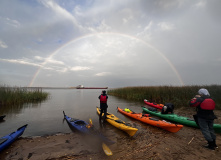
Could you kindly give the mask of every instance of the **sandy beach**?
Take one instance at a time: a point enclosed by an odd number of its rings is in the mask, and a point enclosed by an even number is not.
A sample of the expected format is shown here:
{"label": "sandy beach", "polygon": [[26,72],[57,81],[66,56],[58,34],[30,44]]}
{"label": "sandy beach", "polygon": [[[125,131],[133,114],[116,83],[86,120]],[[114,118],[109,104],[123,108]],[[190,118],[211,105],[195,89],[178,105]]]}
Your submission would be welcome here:
{"label": "sandy beach", "polygon": [[[177,159],[182,160],[198,159],[203,160],[211,159],[212,160],[221,160],[221,154],[220,150],[221,146],[221,134],[217,134],[217,145],[220,147],[214,151],[201,147],[206,144],[206,142],[199,129],[185,126],[179,131],[176,133],[171,133],[165,130],[145,124],[135,120],[131,119],[130,123],[135,127],[138,128],[138,132],[133,137],[129,137],[126,133],[115,128],[109,124],[105,124],[105,127],[99,129],[106,137],[116,142],[108,147],[114,152],[112,156],[105,155],[103,151],[100,143],[98,143],[89,137],[85,137],[75,132],[66,134],[61,133],[55,135],[36,137],[21,137],[9,147],[0,153],[0,160],[24,160],[28,159],[33,160],[65,160],[69,159],[88,160],[96,160],[100,159],[117,160],[140,159],[165,160]],[[195,112],[191,109],[182,108],[174,112],[177,114],[191,117]],[[218,118],[214,123],[221,123],[221,111],[214,111]],[[95,127],[99,128],[99,126]]]}

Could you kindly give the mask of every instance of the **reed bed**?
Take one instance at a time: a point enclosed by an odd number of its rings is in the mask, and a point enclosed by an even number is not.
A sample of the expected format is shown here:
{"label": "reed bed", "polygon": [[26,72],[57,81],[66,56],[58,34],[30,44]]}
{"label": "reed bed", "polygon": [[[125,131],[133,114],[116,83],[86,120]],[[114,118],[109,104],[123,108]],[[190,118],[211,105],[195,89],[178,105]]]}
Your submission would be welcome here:
{"label": "reed bed", "polygon": [[189,106],[189,101],[195,96],[200,88],[207,88],[210,93],[211,97],[215,100],[216,104],[216,109],[221,109],[221,85],[208,85],[200,86],[194,85],[196,86],[150,86],[130,87],[120,88],[108,90],[108,94],[129,100],[132,100],[141,102],[145,99],[149,100],[151,102],[160,103],[164,104],[169,102],[174,104],[177,108],[182,107]]}
{"label": "reed bed", "polygon": [[41,88],[31,88],[15,87],[7,87],[4,86],[0,87],[0,106],[13,105],[18,105],[26,103],[34,103],[43,101],[47,99],[49,94],[45,92],[43,92]]}

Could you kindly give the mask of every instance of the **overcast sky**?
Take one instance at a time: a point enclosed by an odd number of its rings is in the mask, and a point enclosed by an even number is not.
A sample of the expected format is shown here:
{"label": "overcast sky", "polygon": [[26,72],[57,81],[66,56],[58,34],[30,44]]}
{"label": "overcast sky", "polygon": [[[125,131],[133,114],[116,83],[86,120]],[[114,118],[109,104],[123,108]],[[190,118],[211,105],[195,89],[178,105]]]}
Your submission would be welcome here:
{"label": "overcast sky", "polygon": [[175,86],[186,85],[202,85],[221,84],[221,0],[185,0],[0,0],[0,85],[21,86],[32,86],[67,87],[76,86],[81,84],[88,87],[93,86],[121,87],[132,86],[173,85]]}

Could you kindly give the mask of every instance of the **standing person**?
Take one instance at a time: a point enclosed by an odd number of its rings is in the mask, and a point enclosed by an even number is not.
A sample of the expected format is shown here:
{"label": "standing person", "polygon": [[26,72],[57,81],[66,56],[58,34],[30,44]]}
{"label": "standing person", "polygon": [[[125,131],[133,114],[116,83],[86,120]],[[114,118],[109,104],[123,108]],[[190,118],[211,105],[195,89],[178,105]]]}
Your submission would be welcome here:
{"label": "standing person", "polygon": [[103,90],[101,95],[98,97],[100,100],[100,112],[99,119],[100,121],[102,117],[102,113],[104,113],[104,121],[106,119],[108,104],[107,106],[107,101],[108,97],[105,90]]}
{"label": "standing person", "polygon": [[218,119],[217,118],[214,114],[213,110],[215,109],[215,103],[210,97],[210,95],[207,89],[201,88],[198,92],[199,95],[197,95],[192,99],[191,99],[190,103],[189,103],[191,107],[196,107],[197,114],[193,116],[196,122],[199,126],[202,133],[204,137],[208,142],[208,144],[203,147],[213,150],[215,150],[215,148],[218,148],[216,144],[216,136],[213,128],[214,120],[214,119]]}

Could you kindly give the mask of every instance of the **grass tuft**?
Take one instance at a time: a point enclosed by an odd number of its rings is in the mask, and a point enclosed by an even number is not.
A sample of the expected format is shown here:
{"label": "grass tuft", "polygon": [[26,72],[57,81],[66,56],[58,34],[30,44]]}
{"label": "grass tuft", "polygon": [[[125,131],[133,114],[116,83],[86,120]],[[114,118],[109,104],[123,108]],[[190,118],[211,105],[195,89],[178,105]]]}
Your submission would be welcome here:
{"label": "grass tuft", "polygon": [[26,103],[35,103],[43,101],[47,99],[49,94],[45,92],[44,91],[43,93],[41,88],[31,88],[15,87],[1,86],[0,89],[0,106],[16,105],[20,105]]}

